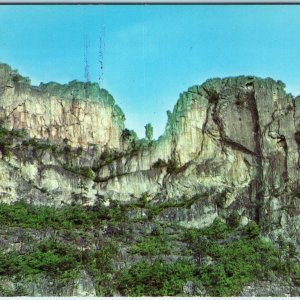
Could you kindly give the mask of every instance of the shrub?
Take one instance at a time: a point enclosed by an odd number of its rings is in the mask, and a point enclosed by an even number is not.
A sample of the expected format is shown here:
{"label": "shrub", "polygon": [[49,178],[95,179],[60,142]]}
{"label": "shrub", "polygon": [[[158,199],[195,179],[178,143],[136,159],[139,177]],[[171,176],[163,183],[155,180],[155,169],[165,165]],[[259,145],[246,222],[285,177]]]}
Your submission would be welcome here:
{"label": "shrub", "polygon": [[202,229],[200,234],[208,237],[213,240],[223,239],[227,237],[230,231],[230,230],[228,227],[221,219],[217,218],[216,218],[210,226]]}
{"label": "shrub", "polygon": [[36,228],[34,229],[48,228],[61,229],[90,228],[94,226],[99,226],[101,222],[106,216],[108,214],[109,208],[104,207],[100,207],[96,210],[86,207],[87,208],[77,205],[71,206],[67,206],[57,209],[49,207],[40,207],[28,204],[24,202],[17,202],[10,205],[2,203],[0,205],[0,225],[11,226],[17,226],[23,228]]}
{"label": "shrub", "polygon": [[11,155],[11,151],[10,147],[12,144],[12,138],[10,135],[10,131],[5,128],[1,126],[0,127],[0,150],[1,152],[4,157],[10,157]]}
{"label": "shrub", "polygon": [[82,155],[83,151],[83,147],[81,146],[77,148],[76,153],[78,156]]}
{"label": "shrub", "polygon": [[119,248],[116,242],[111,241],[107,241],[99,250],[95,251],[94,256],[95,262],[95,266],[98,271],[102,273],[108,273],[113,271],[114,269],[113,263],[117,256],[119,252]]}
{"label": "shrub", "polygon": [[184,242],[186,242],[190,244],[191,244],[196,241],[196,240],[200,235],[200,230],[195,228],[188,228],[184,230],[182,238]]}
{"label": "shrub", "polygon": [[71,247],[55,241],[43,240],[33,251],[21,255],[15,252],[10,252],[9,255],[0,254],[0,274],[12,276],[20,275],[27,276],[45,272],[57,275],[69,270],[77,268],[78,263],[75,256],[78,256],[78,251]]}
{"label": "shrub", "polygon": [[163,160],[159,158],[157,161],[152,164],[152,168],[162,168],[167,166],[168,164]]}
{"label": "shrub", "polygon": [[65,145],[63,151],[64,149],[64,153],[67,155],[70,155],[72,153],[72,149],[70,145]]}
{"label": "shrub", "polygon": [[134,254],[149,255],[157,255],[164,254],[166,255],[171,253],[171,248],[170,244],[166,241],[164,237],[160,236],[159,237],[155,236],[149,236],[151,237],[146,237],[136,244],[131,247],[130,253]]}
{"label": "shrub", "polygon": [[17,130],[12,130],[11,133],[12,135],[19,138],[23,138],[26,137],[27,133],[26,133],[25,129],[21,129]]}
{"label": "shrub", "polygon": [[175,174],[178,170],[179,168],[177,160],[173,159],[169,159],[167,165],[167,172],[171,174]]}
{"label": "shrub", "polygon": [[227,223],[230,228],[236,228],[238,227],[240,223],[241,217],[238,212],[235,211],[231,213],[227,219]]}
{"label": "shrub", "polygon": [[258,237],[260,233],[260,229],[258,225],[257,226],[256,222],[252,221],[246,225],[243,231],[244,231],[244,233],[248,238],[253,239]]}
{"label": "shrub", "polygon": [[183,285],[188,280],[193,278],[194,268],[192,264],[188,261],[180,260],[172,264],[168,264],[158,260],[151,263],[144,261],[139,262],[130,268],[123,269],[117,280],[117,287],[122,295],[129,296],[174,296],[182,294]]}
{"label": "shrub", "polygon": [[90,167],[84,166],[86,167],[81,167],[80,170],[80,174],[84,176],[85,177],[92,179],[94,177],[94,173],[92,169]]}
{"label": "shrub", "polygon": [[211,296],[229,296],[238,295],[243,286],[255,280],[260,273],[263,277],[268,273],[267,271],[274,269],[277,261],[276,254],[270,244],[265,244],[261,241],[255,243],[250,240],[244,239],[240,239],[224,246],[219,245],[211,246],[208,252],[215,260],[215,264],[207,266],[202,266],[200,269],[200,278],[206,288]]}
{"label": "shrub", "polygon": [[28,147],[28,146],[32,146],[34,150],[51,150],[52,148],[52,146],[48,140],[39,140],[35,138],[31,138],[28,140],[24,140],[22,141],[22,145]]}
{"label": "shrub", "polygon": [[294,283],[296,286],[300,286],[300,266],[299,264],[295,264],[292,269],[292,279]]}

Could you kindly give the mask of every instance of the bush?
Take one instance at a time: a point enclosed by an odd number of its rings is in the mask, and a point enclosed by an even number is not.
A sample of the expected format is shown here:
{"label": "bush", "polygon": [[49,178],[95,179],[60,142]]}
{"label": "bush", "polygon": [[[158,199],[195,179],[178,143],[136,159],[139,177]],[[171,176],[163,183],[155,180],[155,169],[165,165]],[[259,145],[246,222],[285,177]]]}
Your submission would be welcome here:
{"label": "bush", "polygon": [[76,153],[78,156],[82,155],[83,151],[83,147],[81,146],[77,148]]}
{"label": "bush", "polygon": [[159,159],[154,163],[152,164],[152,168],[162,168],[168,166],[168,165],[164,160],[160,159]]}
{"label": "bush", "polygon": [[238,227],[240,223],[241,217],[238,212],[234,211],[235,212],[232,212],[229,216],[227,220],[227,223],[230,228],[236,228]]}
{"label": "bush", "polygon": [[10,157],[11,155],[11,151],[10,147],[12,144],[12,138],[10,135],[10,131],[5,128],[1,126],[0,127],[0,150],[3,156],[6,157]]}
{"label": "bush", "polygon": [[114,268],[113,263],[117,256],[119,252],[119,249],[118,244],[112,241],[107,241],[99,250],[95,251],[94,256],[95,262],[95,266],[98,271],[102,273],[106,273],[113,272]]}
{"label": "bush", "polygon": [[295,264],[292,269],[292,279],[295,285],[299,287],[300,285],[300,266],[299,264]]}
{"label": "bush", "polygon": [[101,222],[105,218],[109,211],[109,208],[104,207],[98,207],[95,211],[93,208],[78,206],[80,205],[67,206],[57,209],[49,207],[40,207],[28,204],[24,202],[17,202],[9,205],[2,203],[0,205],[0,225],[5,226],[17,226],[23,228],[32,228],[39,229],[43,228],[66,229],[70,229],[81,228],[85,229],[97,226],[100,226]]}
{"label": "bush", "polygon": [[85,177],[92,179],[94,177],[94,173],[92,169],[90,167],[84,166],[86,167],[81,167],[79,172],[81,172],[79,173]]}
{"label": "bush", "polygon": [[78,255],[78,251],[72,247],[56,242],[57,241],[43,240],[33,251],[20,255],[19,253],[13,252],[9,253],[9,255],[0,254],[0,275],[14,276],[19,275],[27,276],[45,272],[56,275],[64,273],[66,271],[77,268],[78,263],[76,259]]}
{"label": "bush", "polygon": [[152,263],[144,261],[139,262],[130,268],[123,269],[117,280],[117,287],[123,296],[174,296],[182,294],[183,286],[186,281],[193,278],[194,272],[195,271],[193,266],[189,261],[180,260],[172,264],[168,264],[156,259],[156,261]]}
{"label": "bush", "polygon": [[277,257],[271,245],[260,241],[256,244],[250,240],[241,239],[223,246],[215,244],[213,248],[211,245],[208,252],[215,260],[215,264],[207,266],[202,266],[200,269],[200,278],[206,288],[211,296],[229,296],[238,295],[242,288],[244,286],[255,280],[260,273],[263,278],[268,272],[276,267]]}
{"label": "bush", "polygon": [[[278,250],[270,243],[259,238],[259,226],[254,222],[249,223],[239,234],[236,229],[232,230],[234,226],[230,227],[225,224],[220,220],[216,219],[211,226],[201,229],[192,229],[186,230],[183,240],[189,244],[197,263],[199,267],[199,279],[203,284],[210,296],[234,296],[238,295],[243,287],[253,281],[258,279],[263,280],[268,279],[271,273],[280,271],[287,275],[289,268],[289,260],[283,261],[281,257],[289,258],[289,247],[282,247]],[[210,257],[210,264],[203,264],[203,258]],[[297,268],[295,268],[294,277],[295,283],[299,276]],[[294,251],[292,250],[292,256],[295,257]],[[234,221],[232,225],[238,225]],[[234,216],[233,220],[237,219]]]}
{"label": "bush", "polygon": [[72,149],[70,145],[65,145],[64,149],[63,150],[65,154],[66,155],[70,155],[72,153]]}
{"label": "bush", "polygon": [[136,244],[131,247],[130,253],[134,254],[149,255],[160,255],[162,254],[167,255],[171,253],[171,245],[166,241],[164,237],[160,236],[159,237],[153,236],[149,237],[146,237]]}
{"label": "bush", "polygon": [[194,243],[199,236],[200,236],[201,232],[199,229],[193,228],[186,228],[183,233],[182,240],[187,243],[190,244]]}
{"label": "bush", "polygon": [[72,167],[70,163],[70,160],[68,160],[66,164],[63,165],[64,169],[78,175],[91,179],[93,179],[95,175],[93,171],[90,167],[86,166],[81,167],[75,166],[77,167]]}
{"label": "bush", "polygon": [[200,231],[202,236],[206,236],[211,239],[214,240],[223,239],[227,237],[230,232],[230,230],[226,224],[221,220],[218,218],[217,217],[209,227],[204,228]]}
{"label": "bush", "polygon": [[12,135],[16,136],[14,137],[22,138],[26,137],[27,134],[25,130],[23,129],[19,129],[21,130],[13,130],[11,131]]}
{"label": "bush", "polygon": [[167,172],[171,174],[175,174],[177,172],[179,168],[178,163],[175,159],[169,159],[167,165]]}
{"label": "bush", "polygon": [[52,150],[52,146],[48,140],[39,140],[35,138],[31,138],[28,140],[24,140],[22,141],[22,145],[28,147],[28,146],[32,146],[34,150]]}
{"label": "bush", "polygon": [[258,225],[257,226],[256,222],[252,221],[250,223],[246,225],[243,231],[244,231],[244,233],[248,238],[253,239],[258,237],[260,233],[260,229]]}

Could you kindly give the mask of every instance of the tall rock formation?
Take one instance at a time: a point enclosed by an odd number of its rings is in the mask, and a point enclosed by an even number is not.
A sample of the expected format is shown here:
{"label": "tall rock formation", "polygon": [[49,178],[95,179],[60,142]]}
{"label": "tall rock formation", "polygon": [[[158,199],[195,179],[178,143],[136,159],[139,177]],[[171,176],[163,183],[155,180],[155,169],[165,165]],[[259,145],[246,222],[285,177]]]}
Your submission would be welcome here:
{"label": "tall rock formation", "polygon": [[[2,201],[9,202],[24,198],[33,202],[59,206],[63,203],[71,203],[75,199],[83,180],[86,188],[86,204],[92,204],[100,198],[108,202],[112,200],[129,201],[143,197],[147,192],[147,199],[154,204],[171,201],[180,202],[183,196],[194,201],[190,208],[171,208],[158,217],[189,226],[201,227],[211,224],[216,217],[226,217],[233,211],[238,211],[246,223],[250,219],[258,221],[268,234],[276,236],[284,232],[299,242],[300,237],[297,228],[299,221],[299,143],[300,128],[299,103],[290,95],[286,95],[283,82],[247,76],[209,80],[201,85],[193,86],[181,95],[172,113],[168,112],[168,120],[165,133],[156,141],[140,143],[142,147],[137,147],[138,141],[129,147],[123,140],[123,115],[109,94],[95,84],[74,82],[64,85],[52,83],[31,87],[29,81],[6,65],[1,65],[0,117],[7,129],[26,129],[31,137],[50,140],[52,144],[67,138],[72,147],[82,146],[86,149],[82,155],[71,159],[65,156],[60,159],[51,152],[38,151],[39,158],[23,159],[21,153],[27,149],[13,148],[10,160],[1,162],[2,178],[0,185],[2,192]],[[85,178],[77,169],[90,166],[95,173]],[[88,148],[89,143],[99,145],[99,152],[92,154]],[[47,198],[43,193],[47,189]]]}
{"label": "tall rock formation", "polygon": [[156,295],[238,296],[288,296],[299,295],[300,271],[297,247],[300,251],[300,201],[299,173],[300,123],[299,99],[287,94],[281,81],[245,76],[209,80],[201,85],[196,85],[181,94],[172,112],[168,111],[168,120],[164,134],[156,141],[138,140],[133,132],[124,128],[124,115],[111,96],[96,84],[73,81],[65,85],[50,83],[32,87],[28,78],[24,78],[6,64],[0,64],[0,201],[1,205],[0,256],[0,295],[62,296],[127,295]]}
{"label": "tall rock formation", "polygon": [[63,85],[53,82],[46,84],[41,83],[38,87],[30,86],[30,80],[22,76],[16,71],[6,64],[0,64],[0,77],[1,81],[0,92],[0,118],[8,129],[26,129],[31,137],[35,137],[39,139],[48,139],[54,142],[59,142],[64,140],[68,140],[71,146],[76,147],[81,146],[85,148],[89,145],[96,144],[102,149],[106,148],[110,149],[115,148],[122,149],[121,134],[124,127],[124,115],[120,108],[116,105],[112,96],[105,90],[99,88],[98,84],[88,82],[86,83],[75,81]]}

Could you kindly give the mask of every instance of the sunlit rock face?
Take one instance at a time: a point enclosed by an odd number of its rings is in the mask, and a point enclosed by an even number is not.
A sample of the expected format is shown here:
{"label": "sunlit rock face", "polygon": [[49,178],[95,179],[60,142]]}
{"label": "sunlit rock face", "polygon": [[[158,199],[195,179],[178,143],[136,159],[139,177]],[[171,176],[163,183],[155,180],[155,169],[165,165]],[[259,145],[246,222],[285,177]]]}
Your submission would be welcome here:
{"label": "sunlit rock face", "polygon": [[[124,116],[109,94],[95,84],[74,82],[64,85],[52,83],[31,87],[29,81],[6,65],[0,65],[0,118],[7,129],[26,129],[30,137],[48,140],[57,144],[66,138],[72,147],[83,146],[84,152],[80,157],[72,158],[71,167],[65,168],[67,159],[41,151],[24,160],[25,148],[14,152],[9,160],[2,160],[0,165],[1,171],[0,183],[1,201],[10,202],[25,198],[33,203],[59,206],[73,202],[81,192],[83,183],[85,188],[84,205],[92,205],[100,198],[108,203],[112,200],[129,201],[138,199],[147,193],[148,202],[157,203],[195,198],[194,203],[188,208],[178,207],[169,209],[159,215],[160,219],[179,223],[188,227],[201,227],[211,224],[216,217],[226,218],[232,211],[238,211],[245,223],[250,219],[259,221],[263,228],[274,238],[281,233],[287,234],[299,243],[298,225],[299,221],[299,155],[300,133],[299,101],[284,92],[284,85],[279,81],[246,76],[209,80],[201,85],[195,85],[181,95],[172,112],[168,112],[168,120],[165,132],[157,141],[145,142],[144,147],[136,148],[123,141]],[[96,163],[101,163],[88,178],[69,170],[75,166],[92,167]],[[104,149],[115,149],[119,154],[102,163]],[[89,145],[98,145],[99,154],[90,154]]]}
{"label": "sunlit rock face", "polygon": [[0,118],[8,129],[20,129],[25,128],[28,132],[30,136],[42,139],[48,139],[54,142],[59,142],[64,140],[68,140],[71,146],[76,147],[81,146],[86,148],[90,144],[96,144],[101,148],[115,148],[122,149],[121,134],[124,127],[124,116],[121,110],[115,103],[111,95],[96,84],[73,81],[66,85],[62,85],[55,83],[41,84],[37,87],[30,86],[30,80],[19,75],[17,71],[12,70],[8,65],[0,64],[0,78],[1,82],[0,91]]}

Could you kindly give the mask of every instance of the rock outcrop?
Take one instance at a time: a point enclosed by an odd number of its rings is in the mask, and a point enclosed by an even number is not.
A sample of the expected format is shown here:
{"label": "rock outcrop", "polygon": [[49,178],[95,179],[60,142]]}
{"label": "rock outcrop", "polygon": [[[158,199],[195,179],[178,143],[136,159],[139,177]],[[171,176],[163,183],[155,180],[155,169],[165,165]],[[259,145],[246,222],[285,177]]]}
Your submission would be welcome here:
{"label": "rock outcrop", "polygon": [[[126,140],[124,133],[124,115],[111,96],[95,84],[73,81],[66,85],[51,83],[32,88],[28,79],[21,76],[3,63],[0,67],[0,117],[3,128],[16,132],[24,128],[29,136],[36,139],[28,143],[25,138],[10,134],[11,142],[8,146],[1,140],[2,161],[0,159],[0,202],[11,203],[22,199],[30,203],[58,207],[68,204],[94,205],[98,200],[108,206],[111,202],[127,203],[143,201],[144,205],[139,212],[142,217],[153,218],[153,211],[147,209],[146,203],[156,208],[155,216],[159,221],[199,228],[211,225],[216,218],[227,219],[234,211],[239,214],[244,225],[253,219],[259,224],[265,236],[274,241],[282,235],[300,247],[299,225],[300,221],[299,151],[300,147],[300,121],[299,100],[286,93],[283,82],[249,76],[210,79],[201,85],[193,86],[181,95],[172,112],[168,112],[168,120],[164,134],[156,141]],[[250,286],[244,290],[245,295],[252,294],[255,287]]]}
{"label": "rock outcrop", "polygon": [[[72,147],[98,145],[98,155],[91,157],[90,152],[85,152],[85,159],[78,158],[72,163],[92,167],[93,163],[100,162],[100,167],[96,168],[94,177],[84,179],[87,190],[87,203],[93,204],[99,196],[107,200],[127,201],[140,198],[145,192],[153,203],[179,199],[184,195],[189,198],[197,196],[201,199],[191,209],[192,218],[178,208],[174,214],[174,220],[190,226],[202,226],[211,223],[215,217],[236,209],[247,219],[254,219],[279,232],[283,229],[291,232],[294,238],[299,241],[298,231],[293,229],[298,222],[299,172],[299,143],[300,121],[298,101],[285,93],[283,82],[253,77],[237,77],[209,80],[201,85],[192,87],[181,95],[172,113],[168,112],[168,120],[165,133],[158,139],[139,149],[129,148],[122,137],[124,116],[110,95],[95,84],[74,82],[64,85],[54,83],[42,84],[38,87],[31,87],[28,80],[6,65],[0,65],[1,79],[0,118],[7,129],[26,129],[30,137],[48,140],[53,143],[67,139]],[[39,160],[24,161],[15,155],[8,161],[1,161],[1,177],[2,201],[13,201],[26,198],[33,202],[55,205],[72,202],[82,179],[63,168],[55,155],[41,151]],[[108,161],[101,163],[101,155],[105,149],[113,149],[119,153]],[[47,198],[41,193],[45,190],[49,193]],[[288,207],[293,207],[291,215]]]}
{"label": "rock outcrop", "polygon": [[89,145],[97,144],[103,150],[106,146],[108,149],[115,148],[122,149],[121,133],[124,128],[124,115],[120,108],[116,105],[112,96],[105,90],[99,88],[98,84],[86,83],[73,81],[68,84],[62,85],[54,82],[46,84],[41,83],[38,87],[30,86],[30,80],[22,76],[16,71],[11,69],[8,65],[0,64],[0,76],[1,80],[0,91],[0,118],[8,129],[26,129],[31,137],[35,137],[41,139],[48,139],[54,142],[60,142],[64,140],[68,140],[71,146],[76,147],[81,146],[85,148]]}

